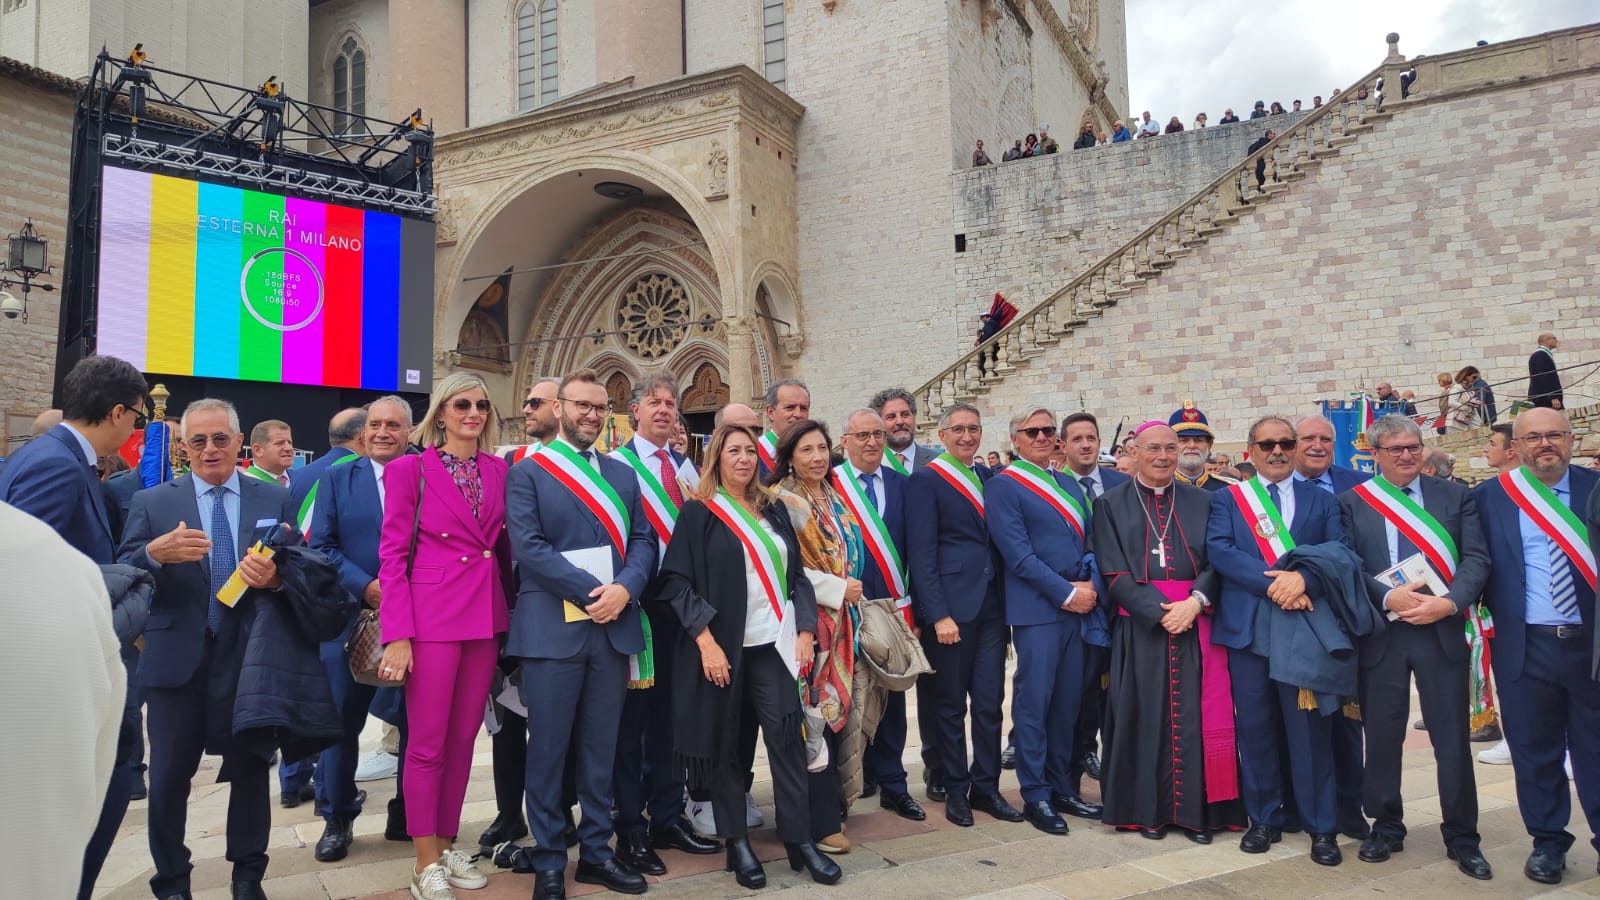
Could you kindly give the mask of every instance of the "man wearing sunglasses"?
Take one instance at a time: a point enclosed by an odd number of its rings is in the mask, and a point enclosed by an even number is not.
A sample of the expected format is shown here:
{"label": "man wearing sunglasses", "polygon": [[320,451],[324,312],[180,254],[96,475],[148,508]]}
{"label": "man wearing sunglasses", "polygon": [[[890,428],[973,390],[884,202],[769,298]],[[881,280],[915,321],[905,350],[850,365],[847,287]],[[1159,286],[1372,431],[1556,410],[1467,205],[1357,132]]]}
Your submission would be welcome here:
{"label": "man wearing sunglasses", "polygon": [[[22,447],[0,474],[0,500],[49,524],[63,539],[98,565],[115,562],[113,533],[95,463],[98,457],[115,453],[144,422],[145,379],[131,364],[113,357],[90,356],[78,362],[62,382],[62,421]],[[133,768],[128,765],[139,737],[126,719],[117,746],[116,765],[93,837],[86,835],[87,845],[83,860],[82,897],[90,893],[123,818],[130,795]]]}
{"label": "man wearing sunglasses", "polygon": [[1281,838],[1287,805],[1295,806],[1311,839],[1311,859],[1320,865],[1333,866],[1343,861],[1338,843],[1335,769],[1333,759],[1333,723],[1340,710],[1301,709],[1301,685],[1271,680],[1272,655],[1303,652],[1305,644],[1268,644],[1269,635],[1279,633],[1277,618],[1298,616],[1313,605],[1333,601],[1322,594],[1322,581],[1277,566],[1278,556],[1291,548],[1344,541],[1337,500],[1311,483],[1295,480],[1296,431],[1286,419],[1270,415],[1251,425],[1248,440],[1258,477],[1213,494],[1207,528],[1207,552],[1223,582],[1212,637],[1227,649],[1242,775],[1242,794],[1250,824],[1239,845],[1243,853],[1264,853]]}
{"label": "man wearing sunglasses", "polygon": [[1405,847],[1400,768],[1413,674],[1436,761],[1442,837],[1449,856],[1466,876],[1484,881],[1493,874],[1481,852],[1476,788],[1469,743],[1469,650],[1460,616],[1480,595],[1489,577],[1489,557],[1476,503],[1466,487],[1420,474],[1425,451],[1419,426],[1405,416],[1387,415],[1367,430],[1380,476],[1339,496],[1343,529],[1350,537],[1369,577],[1420,554],[1446,588],[1442,595],[1429,592],[1422,580],[1391,588],[1372,577],[1366,579],[1370,600],[1389,620],[1386,628],[1361,641],[1359,695],[1366,741],[1367,760],[1362,807],[1375,819],[1358,855],[1363,862],[1382,862]]}

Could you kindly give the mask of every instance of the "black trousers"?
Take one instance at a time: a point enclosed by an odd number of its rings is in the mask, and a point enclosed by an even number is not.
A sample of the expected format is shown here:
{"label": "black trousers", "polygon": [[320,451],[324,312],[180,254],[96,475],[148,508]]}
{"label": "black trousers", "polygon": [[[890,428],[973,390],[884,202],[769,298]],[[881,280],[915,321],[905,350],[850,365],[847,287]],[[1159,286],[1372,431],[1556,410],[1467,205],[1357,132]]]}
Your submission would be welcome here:
{"label": "black trousers", "polygon": [[841,832],[843,820],[842,785],[837,766],[840,750],[839,734],[828,728],[825,732],[824,737],[829,753],[828,763],[821,771],[807,774],[810,832],[811,840],[816,841]]}
{"label": "black trousers", "polygon": [[[800,705],[794,679],[773,644],[744,648],[740,665],[733,670],[731,707],[739,711],[741,726],[747,713],[752,715],[765,738],[774,791],[778,836],[784,843],[805,843],[811,836],[808,778],[804,747],[799,741],[785,742],[778,739],[782,719],[799,714]],[[746,838],[744,791],[739,781],[721,778],[711,791],[713,811],[719,832],[725,838]],[[725,728],[720,759],[738,758],[740,727]]]}
{"label": "black trousers", "polygon": [[[214,641],[208,638],[201,664],[188,683],[177,688],[145,688],[149,741],[149,780],[148,837],[155,873],[150,882],[153,893],[159,897],[190,891],[191,854],[184,842],[190,786],[204,753],[207,722],[207,688],[212,678]],[[267,848],[271,823],[270,768],[266,760],[244,753],[224,753],[221,770],[230,782],[226,827],[226,859],[233,864],[231,881],[262,881],[268,862]]]}
{"label": "black trousers", "polygon": [[1373,666],[1361,669],[1359,687],[1367,755],[1362,801],[1367,815],[1373,819],[1373,832],[1393,840],[1405,837],[1401,796],[1402,748],[1409,725],[1410,677],[1415,677],[1423,717],[1427,721],[1437,767],[1437,784],[1442,816],[1441,831],[1446,848],[1479,848],[1477,795],[1469,739],[1469,671],[1467,658],[1455,662],[1446,658],[1432,627],[1393,622],[1388,625],[1388,644],[1382,658]]}
{"label": "black trousers", "polygon": [[[938,643],[934,627],[924,627],[921,636],[926,655],[935,670],[934,685],[938,723],[938,740],[945,786],[951,795],[964,796],[969,792],[997,793],[998,786],[1007,627],[996,602],[988,601],[973,622],[959,623],[960,640],[952,646]],[[969,698],[973,752],[969,767],[966,736]]]}

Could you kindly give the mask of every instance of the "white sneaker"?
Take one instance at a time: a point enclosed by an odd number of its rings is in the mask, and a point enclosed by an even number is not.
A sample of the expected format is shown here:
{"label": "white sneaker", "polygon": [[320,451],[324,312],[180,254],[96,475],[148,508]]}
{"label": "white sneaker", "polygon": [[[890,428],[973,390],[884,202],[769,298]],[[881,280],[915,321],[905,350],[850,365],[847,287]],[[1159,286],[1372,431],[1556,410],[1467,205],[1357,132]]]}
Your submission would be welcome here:
{"label": "white sneaker", "polygon": [[685,814],[693,831],[707,838],[715,838],[717,834],[712,805],[709,801],[698,802],[691,800],[686,800]]}
{"label": "white sneaker", "polygon": [[410,887],[410,892],[414,900],[455,900],[455,895],[441,860],[424,868],[421,872],[414,872]]}
{"label": "white sneaker", "polygon": [[746,822],[748,828],[754,828],[762,826],[764,822],[762,814],[755,804],[752,795],[747,792],[745,796],[746,804]]}
{"label": "white sneaker", "polygon": [[452,887],[467,890],[481,889],[487,885],[487,876],[476,866],[472,857],[459,850],[451,849],[445,851],[438,863],[445,869],[448,882]]}
{"label": "white sneaker", "polygon": [[354,777],[354,781],[361,782],[380,780],[394,777],[397,773],[399,762],[398,755],[377,751],[360,759]]}
{"label": "white sneaker", "polygon": [[1508,744],[1505,740],[1501,740],[1494,746],[1477,754],[1478,761],[1485,764],[1494,765],[1509,765],[1512,761]]}

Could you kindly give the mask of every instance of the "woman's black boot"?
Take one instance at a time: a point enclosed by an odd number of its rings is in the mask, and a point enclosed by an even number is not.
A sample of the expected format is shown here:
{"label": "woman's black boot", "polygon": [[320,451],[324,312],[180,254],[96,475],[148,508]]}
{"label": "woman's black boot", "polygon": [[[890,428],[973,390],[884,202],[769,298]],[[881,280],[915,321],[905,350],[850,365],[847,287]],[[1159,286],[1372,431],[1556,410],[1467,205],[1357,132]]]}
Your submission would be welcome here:
{"label": "woman's black boot", "polygon": [[786,843],[789,863],[793,871],[799,871],[803,868],[808,871],[815,882],[822,884],[836,884],[842,877],[842,871],[837,864],[817,850],[812,842],[808,841],[803,843]]}
{"label": "woman's black boot", "polygon": [[729,838],[726,842],[726,871],[734,872],[738,884],[749,889],[760,889],[766,887],[766,877],[763,867],[751,848],[748,837]]}

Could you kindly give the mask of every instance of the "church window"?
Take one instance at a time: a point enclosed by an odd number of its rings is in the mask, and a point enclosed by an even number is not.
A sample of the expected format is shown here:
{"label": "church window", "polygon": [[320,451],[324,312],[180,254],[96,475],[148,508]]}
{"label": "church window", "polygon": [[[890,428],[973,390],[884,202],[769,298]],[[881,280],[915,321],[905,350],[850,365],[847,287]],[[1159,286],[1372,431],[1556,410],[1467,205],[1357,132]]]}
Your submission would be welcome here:
{"label": "church window", "polygon": [[354,37],[348,35],[341,46],[334,62],[333,106],[335,110],[335,131],[342,135],[366,130],[361,118],[366,112],[366,75],[365,54]]}
{"label": "church window", "polygon": [[786,79],[785,13],[784,5],[786,0],[762,0],[763,28],[764,75],[773,84],[781,89],[785,87]]}
{"label": "church window", "polygon": [[516,13],[518,96],[518,111],[525,111],[554,102],[559,97],[558,8],[557,0],[529,0],[518,5]]}

